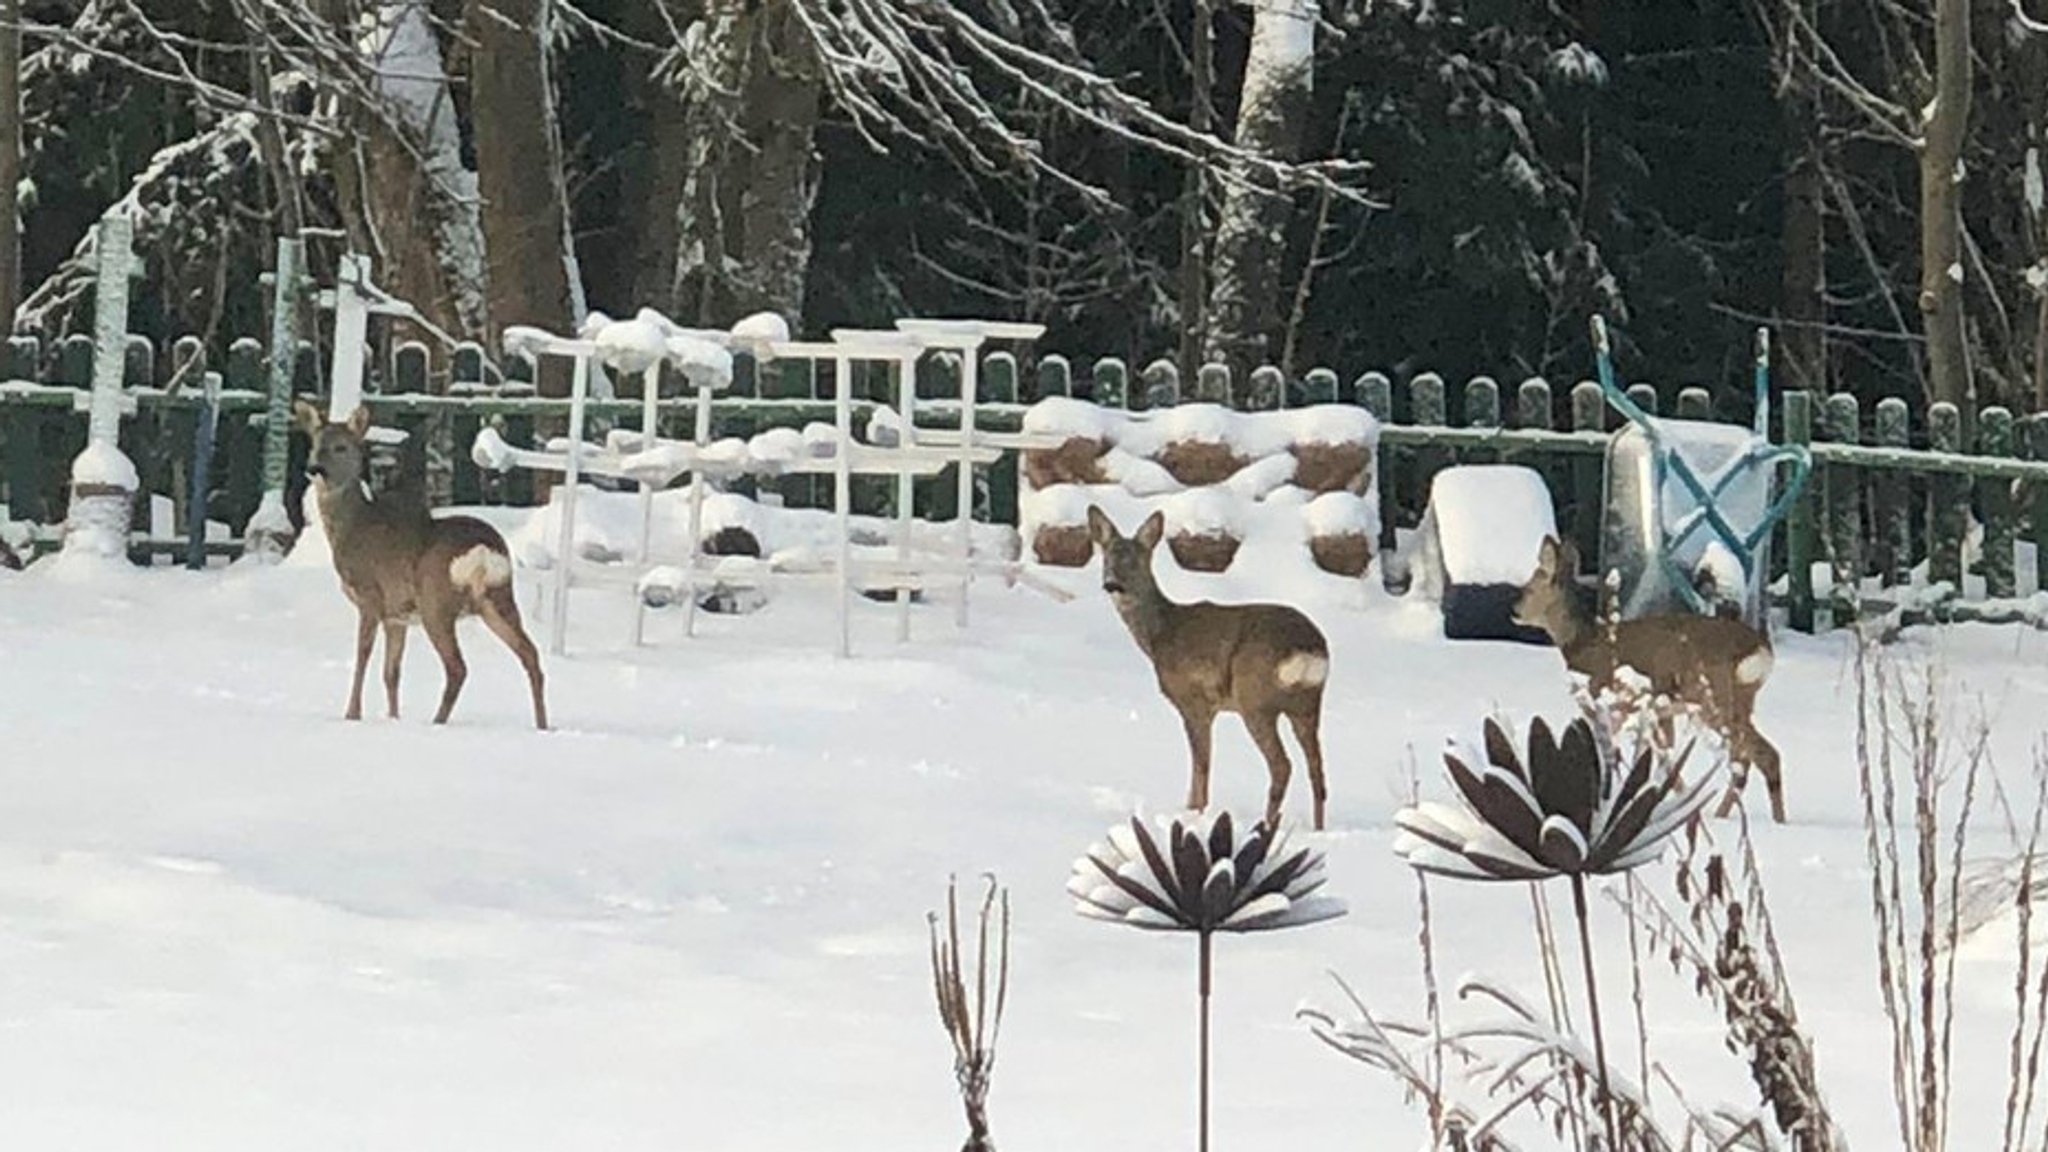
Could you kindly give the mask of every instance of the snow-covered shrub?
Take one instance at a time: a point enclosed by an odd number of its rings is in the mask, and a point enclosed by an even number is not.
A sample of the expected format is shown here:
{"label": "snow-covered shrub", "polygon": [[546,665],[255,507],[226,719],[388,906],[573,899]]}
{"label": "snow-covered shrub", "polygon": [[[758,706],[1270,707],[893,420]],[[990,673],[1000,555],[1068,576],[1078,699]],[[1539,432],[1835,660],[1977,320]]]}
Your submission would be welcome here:
{"label": "snow-covered shrub", "polygon": [[1215,488],[1198,488],[1168,498],[1162,506],[1166,515],[1169,547],[1177,563],[1184,569],[1200,572],[1219,572],[1227,570],[1235,558],[1244,538],[1243,508],[1227,491]]}

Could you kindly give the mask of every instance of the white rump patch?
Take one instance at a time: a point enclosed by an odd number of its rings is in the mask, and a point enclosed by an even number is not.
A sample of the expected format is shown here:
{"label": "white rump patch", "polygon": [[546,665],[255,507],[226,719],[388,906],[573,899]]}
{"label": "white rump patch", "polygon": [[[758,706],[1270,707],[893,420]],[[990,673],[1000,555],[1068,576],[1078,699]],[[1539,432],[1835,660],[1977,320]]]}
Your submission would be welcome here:
{"label": "white rump patch", "polygon": [[1774,653],[1769,647],[1761,647],[1737,663],[1735,673],[1737,682],[1745,685],[1760,683],[1768,677],[1774,666]]}
{"label": "white rump patch", "polygon": [[1329,664],[1327,656],[1311,653],[1296,653],[1281,660],[1276,668],[1276,678],[1281,685],[1288,687],[1302,687],[1319,686],[1326,681]]}
{"label": "white rump patch", "polygon": [[502,586],[510,582],[512,575],[511,563],[506,555],[483,545],[476,545],[450,562],[449,571],[452,584],[478,595],[491,588]]}

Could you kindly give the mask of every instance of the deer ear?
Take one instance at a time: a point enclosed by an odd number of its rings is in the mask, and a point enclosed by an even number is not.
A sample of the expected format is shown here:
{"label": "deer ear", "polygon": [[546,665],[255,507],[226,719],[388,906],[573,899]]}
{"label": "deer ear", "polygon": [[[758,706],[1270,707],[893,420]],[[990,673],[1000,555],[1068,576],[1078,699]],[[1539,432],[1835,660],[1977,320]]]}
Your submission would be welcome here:
{"label": "deer ear", "polygon": [[325,423],[325,418],[318,408],[304,400],[295,400],[293,410],[296,426],[310,437],[316,435]]}
{"label": "deer ear", "polygon": [[1089,505],[1087,519],[1091,537],[1100,546],[1105,547],[1115,539],[1116,535],[1115,525],[1099,506]]}
{"label": "deer ear", "polygon": [[1164,511],[1155,511],[1145,520],[1136,533],[1135,540],[1140,546],[1148,551],[1156,547],[1163,536],[1165,525]]}
{"label": "deer ear", "polygon": [[347,424],[352,434],[359,438],[365,435],[370,426],[370,415],[366,406],[359,405],[348,419]]}
{"label": "deer ear", "polygon": [[1559,546],[1559,570],[1568,578],[1576,576],[1580,567],[1580,557],[1575,543],[1564,541]]}

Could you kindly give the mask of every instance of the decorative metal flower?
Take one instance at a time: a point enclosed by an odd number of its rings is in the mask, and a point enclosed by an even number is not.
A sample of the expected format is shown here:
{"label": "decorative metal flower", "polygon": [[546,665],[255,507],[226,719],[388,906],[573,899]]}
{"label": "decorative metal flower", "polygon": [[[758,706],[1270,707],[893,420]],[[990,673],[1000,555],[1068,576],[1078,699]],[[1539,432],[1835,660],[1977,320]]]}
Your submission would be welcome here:
{"label": "decorative metal flower", "polygon": [[1270,835],[1258,825],[1239,840],[1228,812],[1206,817],[1197,815],[1156,819],[1158,834],[1139,816],[1110,830],[1108,844],[1097,844],[1075,862],[1067,890],[1077,899],[1076,911],[1085,916],[1152,930],[1210,932],[1248,932],[1306,925],[1342,915],[1346,907],[1340,899],[1311,895],[1326,882],[1322,852],[1292,845],[1285,830]]}
{"label": "decorative metal flower", "polygon": [[1679,775],[1695,744],[1689,741],[1661,771],[1662,751],[1653,740],[1638,741],[1632,762],[1584,716],[1567,725],[1559,739],[1541,717],[1531,721],[1525,754],[1518,751],[1499,721],[1488,719],[1484,731],[1485,755],[1454,738],[1445,752],[1446,767],[1464,802],[1461,807],[1427,801],[1400,811],[1395,851],[1414,868],[1461,878],[1485,880],[1528,880],[1626,871],[1654,859],[1668,836],[1680,828],[1707,803],[1720,766],[1718,761],[1688,784]]}

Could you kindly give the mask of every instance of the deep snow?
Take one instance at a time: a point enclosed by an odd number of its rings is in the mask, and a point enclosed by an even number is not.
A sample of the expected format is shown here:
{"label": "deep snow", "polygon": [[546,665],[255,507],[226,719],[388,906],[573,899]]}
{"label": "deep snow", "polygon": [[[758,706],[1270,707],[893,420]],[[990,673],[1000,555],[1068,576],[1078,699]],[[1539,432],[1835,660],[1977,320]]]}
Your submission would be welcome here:
{"label": "deep snow", "polygon": [[[1070,605],[984,583],[964,634],[944,601],[917,607],[914,641],[894,644],[894,606],[860,603],[854,660],[831,658],[831,598],[818,583],[789,585],[758,615],[699,618],[700,638],[683,640],[677,613],[653,615],[650,647],[624,650],[624,594],[579,594],[569,657],[547,660],[554,733],[532,733],[517,665],[480,627],[464,625],[471,678],[450,728],[427,724],[441,676],[424,638],[411,641],[403,720],[342,721],[353,617],[324,566],[94,574],[44,563],[0,580],[0,1145],[38,1148],[884,1150],[952,1146],[963,1131],[928,979],[924,918],[957,872],[966,898],[989,868],[1013,889],[1014,981],[989,1104],[997,1141],[1010,1151],[1186,1148],[1193,1143],[1194,944],[1081,920],[1063,889],[1072,860],[1135,806],[1170,811],[1188,783],[1180,726],[1089,572],[1049,574],[1084,593]],[[1299,1003],[1342,1006],[1326,972],[1342,973],[1378,1008],[1419,1016],[1413,876],[1389,851],[1411,746],[1433,790],[1437,749],[1492,710],[1564,712],[1567,692],[1556,653],[1538,647],[1442,641],[1429,606],[1314,572],[1306,559],[1209,578],[1180,573],[1161,552],[1160,581],[1180,597],[1278,595],[1303,604],[1331,636],[1334,665],[1323,735],[1331,766],[1330,892],[1352,906],[1337,922],[1217,945],[1216,1148],[1294,1150],[1417,1146],[1420,1123],[1391,1084],[1321,1047],[1292,1016]],[[1791,826],[1757,832],[1795,983],[1835,1111],[1857,1149],[1895,1148],[1858,822],[1845,637],[1783,634],[1758,719],[1784,751]],[[1906,640],[1963,673],[1995,714],[2000,767],[2017,795],[2048,691],[2039,633],[1969,625]],[[1953,1147],[1990,1147],[1999,1117],[2010,971],[1988,937],[1963,954]],[[1435,886],[1440,972],[1495,974],[1533,995],[1526,888]],[[1696,1099],[1755,1103],[1741,1064],[1722,1051],[1720,1023],[1659,967],[1650,975],[1656,1047]],[[1225,717],[1217,733],[1216,800],[1243,815],[1259,811],[1267,778],[1243,729]],[[1626,1024],[1625,930],[1608,908],[1597,926],[1610,1015]],[[534,623],[536,573],[521,570],[522,601]],[[1287,811],[1307,816],[1301,773]]]}

